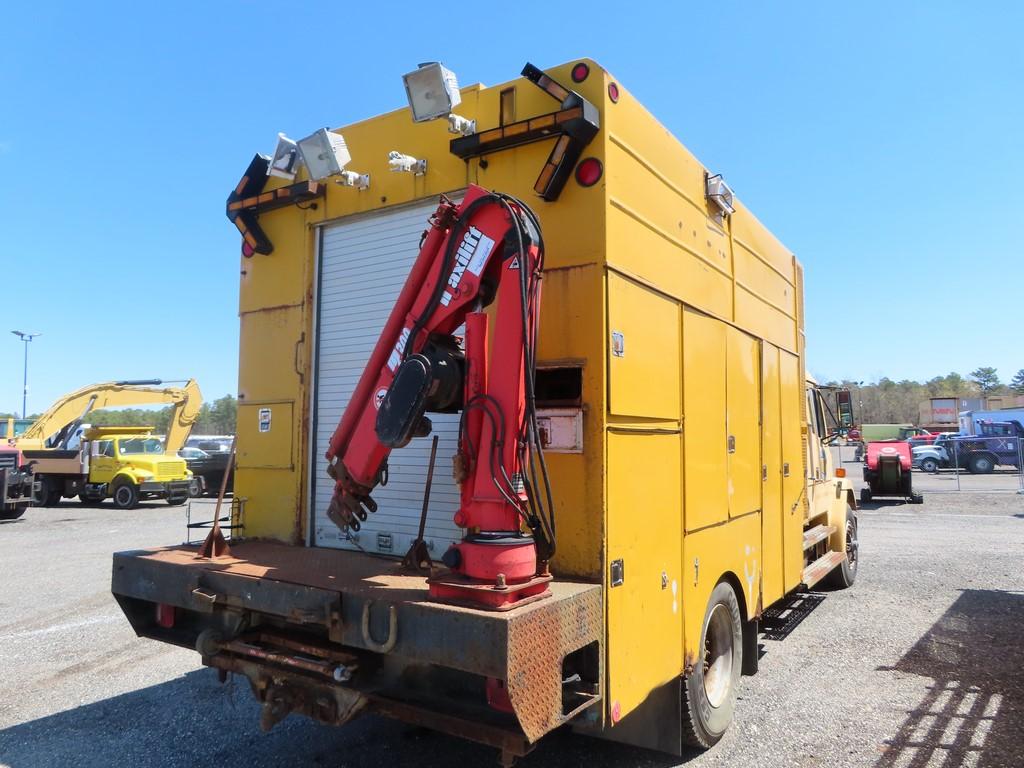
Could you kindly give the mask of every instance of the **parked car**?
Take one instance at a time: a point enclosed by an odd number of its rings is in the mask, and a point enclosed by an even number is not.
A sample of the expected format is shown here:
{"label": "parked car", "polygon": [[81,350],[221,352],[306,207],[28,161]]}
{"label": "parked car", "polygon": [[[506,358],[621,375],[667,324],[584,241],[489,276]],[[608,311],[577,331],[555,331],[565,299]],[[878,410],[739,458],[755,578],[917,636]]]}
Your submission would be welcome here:
{"label": "parked car", "polygon": [[193,498],[204,495],[218,495],[226,471],[228,475],[227,492],[233,492],[233,473],[229,471],[230,450],[209,452],[199,448],[186,446],[179,451],[179,456],[185,459],[188,468],[192,473],[192,482],[189,489],[190,494]]}
{"label": "parked car", "polygon": [[935,473],[941,468],[949,467],[951,462],[945,446],[946,440],[937,440],[932,444],[912,447],[912,465],[917,468],[930,473]]}

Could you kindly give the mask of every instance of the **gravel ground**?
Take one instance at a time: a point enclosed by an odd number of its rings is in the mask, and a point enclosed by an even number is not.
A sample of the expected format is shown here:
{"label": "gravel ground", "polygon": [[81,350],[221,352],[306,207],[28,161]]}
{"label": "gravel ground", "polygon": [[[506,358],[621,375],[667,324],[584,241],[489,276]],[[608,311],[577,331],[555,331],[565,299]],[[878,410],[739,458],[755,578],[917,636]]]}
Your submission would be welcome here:
{"label": "gravel ground", "polygon": [[[743,679],[735,725],[715,749],[680,760],[566,733],[553,734],[518,765],[620,767],[717,766],[1023,766],[1024,758],[1024,640],[1019,634],[1024,614],[1024,579],[1021,569],[1024,540],[1024,497],[1009,493],[959,494],[927,493],[925,505],[879,505],[861,512],[862,561],[856,587],[844,592],[810,595],[803,603],[813,609],[781,639],[773,633],[764,636],[760,674]],[[135,638],[109,593],[110,552],[184,539],[182,511],[155,503],[129,513],[64,504],[59,508],[31,510],[22,520],[0,526],[0,765],[22,768],[38,766],[207,766],[219,768],[270,766],[495,766],[495,751],[371,716],[337,730],[291,716],[269,734],[258,732],[256,707],[245,683],[218,686],[214,672],[200,667],[195,653]]]}

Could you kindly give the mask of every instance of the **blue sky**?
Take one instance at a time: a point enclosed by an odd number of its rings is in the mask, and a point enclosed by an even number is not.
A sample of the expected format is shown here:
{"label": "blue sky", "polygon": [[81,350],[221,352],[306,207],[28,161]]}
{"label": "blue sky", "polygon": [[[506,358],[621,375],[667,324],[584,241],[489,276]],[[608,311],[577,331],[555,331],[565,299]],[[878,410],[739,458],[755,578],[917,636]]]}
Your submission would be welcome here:
{"label": "blue sky", "polygon": [[503,82],[528,60],[544,68],[586,54],[607,68],[709,167],[722,172],[741,198],[805,263],[809,369],[821,378],[921,378],[993,364],[1005,380],[1024,365],[1019,299],[1024,268],[1018,232],[1024,222],[1024,58],[1019,38],[1024,12],[1021,3],[873,3],[647,4],[227,3],[17,3],[4,10],[6,33],[0,52],[0,260],[4,275],[6,328],[0,330],[0,411],[21,408],[21,344],[8,329],[43,332],[31,348],[29,411],[45,408],[57,395],[95,380],[197,376],[208,400],[236,390],[238,235],[224,217],[224,199],[255,151],[270,151],[277,131],[300,136],[326,124],[339,125],[403,105],[400,75],[422,60],[444,60],[466,82]]}

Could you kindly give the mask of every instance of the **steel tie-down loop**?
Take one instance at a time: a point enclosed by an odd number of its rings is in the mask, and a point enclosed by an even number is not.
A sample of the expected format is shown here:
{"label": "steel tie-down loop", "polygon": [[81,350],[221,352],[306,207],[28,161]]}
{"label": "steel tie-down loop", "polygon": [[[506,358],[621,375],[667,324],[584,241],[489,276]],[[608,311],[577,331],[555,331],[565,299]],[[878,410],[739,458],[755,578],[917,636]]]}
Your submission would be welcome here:
{"label": "steel tie-down loop", "polygon": [[361,629],[363,641],[369,649],[379,653],[388,653],[395,647],[397,640],[397,611],[394,605],[389,605],[388,621],[389,625],[387,639],[382,643],[377,643],[371,636],[369,624],[371,606],[374,601],[367,601],[363,606],[361,622]]}

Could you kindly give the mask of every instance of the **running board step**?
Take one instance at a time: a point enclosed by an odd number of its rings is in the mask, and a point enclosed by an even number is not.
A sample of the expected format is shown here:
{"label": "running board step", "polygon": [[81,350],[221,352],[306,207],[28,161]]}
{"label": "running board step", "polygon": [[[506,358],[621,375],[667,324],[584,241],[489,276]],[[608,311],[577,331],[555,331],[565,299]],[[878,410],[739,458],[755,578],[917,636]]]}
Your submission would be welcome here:
{"label": "running board step", "polygon": [[846,557],[845,552],[839,552],[833,551],[826,554],[806,567],[803,572],[803,585],[810,589],[823,579],[836,567],[840,566],[845,561]]}
{"label": "running board step", "polygon": [[835,526],[820,524],[805,531],[803,535],[803,549],[807,550],[823,540],[827,538],[837,530]]}

